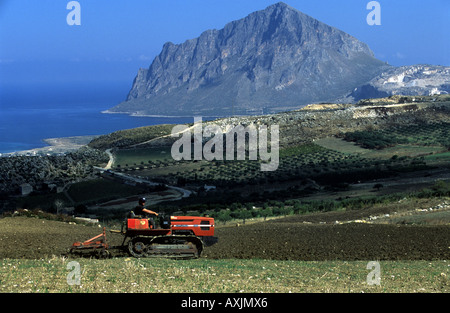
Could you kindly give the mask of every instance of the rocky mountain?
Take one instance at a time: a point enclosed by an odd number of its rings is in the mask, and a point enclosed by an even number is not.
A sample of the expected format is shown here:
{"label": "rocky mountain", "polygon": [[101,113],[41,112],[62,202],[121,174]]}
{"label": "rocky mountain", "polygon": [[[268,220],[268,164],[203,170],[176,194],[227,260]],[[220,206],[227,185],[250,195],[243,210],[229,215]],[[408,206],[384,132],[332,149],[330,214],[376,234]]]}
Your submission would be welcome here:
{"label": "rocky mountain", "polygon": [[427,65],[414,65],[412,66],[392,67],[374,78],[366,84],[356,88],[344,99],[340,102],[352,102],[364,99],[382,97],[386,97],[394,95],[408,95],[429,96],[443,94],[448,94],[450,91],[450,67]]}
{"label": "rocky mountain", "polygon": [[300,108],[309,103],[330,101],[348,95],[358,86],[366,84],[375,77],[389,70],[390,66],[376,59],[367,45],[346,33],[325,24],[283,3],[277,3],[226,25],[223,29],[206,31],[197,38],[189,40],[181,44],[166,43],[159,54],[148,69],[140,69],[134,81],[126,101],[107,111],[109,113],[125,113],[141,115],[163,115],[178,116],[182,115],[225,116],[236,114],[255,114],[276,112]]}

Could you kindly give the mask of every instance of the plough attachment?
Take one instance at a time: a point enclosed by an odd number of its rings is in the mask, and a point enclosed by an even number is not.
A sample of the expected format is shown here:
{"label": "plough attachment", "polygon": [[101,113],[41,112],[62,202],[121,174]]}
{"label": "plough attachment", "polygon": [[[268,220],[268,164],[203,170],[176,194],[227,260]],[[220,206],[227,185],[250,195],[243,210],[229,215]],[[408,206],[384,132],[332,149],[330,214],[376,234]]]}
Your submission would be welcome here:
{"label": "plough attachment", "polygon": [[69,253],[82,255],[86,254],[90,254],[100,258],[105,258],[110,257],[110,253],[107,248],[109,248],[106,237],[106,230],[107,229],[103,228],[103,232],[96,236],[83,242],[77,242],[73,243],[72,247],[70,248]]}

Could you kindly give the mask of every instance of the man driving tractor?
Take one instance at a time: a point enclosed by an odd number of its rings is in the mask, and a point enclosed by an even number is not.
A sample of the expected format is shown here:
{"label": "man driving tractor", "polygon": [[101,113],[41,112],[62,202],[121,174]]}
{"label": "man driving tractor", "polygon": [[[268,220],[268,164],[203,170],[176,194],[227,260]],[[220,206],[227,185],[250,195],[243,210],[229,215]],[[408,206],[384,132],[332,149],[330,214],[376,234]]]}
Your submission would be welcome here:
{"label": "man driving tractor", "polygon": [[155,224],[154,219],[149,215],[153,215],[158,216],[159,214],[151,210],[145,208],[146,200],[145,198],[140,198],[138,202],[138,206],[136,206],[133,213],[136,215],[140,215],[145,217],[148,218],[149,222],[152,226],[153,229],[155,229]]}

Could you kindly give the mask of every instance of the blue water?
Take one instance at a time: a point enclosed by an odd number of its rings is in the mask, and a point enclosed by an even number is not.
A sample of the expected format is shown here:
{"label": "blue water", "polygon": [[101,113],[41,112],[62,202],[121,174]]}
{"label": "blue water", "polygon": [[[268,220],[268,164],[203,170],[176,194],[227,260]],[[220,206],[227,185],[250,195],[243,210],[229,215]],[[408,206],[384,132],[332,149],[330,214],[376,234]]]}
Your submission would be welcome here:
{"label": "blue water", "polygon": [[28,86],[8,86],[0,85],[0,153],[6,153],[43,147],[47,145],[43,140],[49,138],[107,134],[119,130],[134,128],[144,126],[163,124],[184,124],[193,122],[193,118],[189,117],[134,117],[122,114],[105,114],[101,112],[114,106],[124,100],[128,92],[129,87],[128,83],[108,83],[100,86],[89,84],[66,85],[62,84],[35,84]]}

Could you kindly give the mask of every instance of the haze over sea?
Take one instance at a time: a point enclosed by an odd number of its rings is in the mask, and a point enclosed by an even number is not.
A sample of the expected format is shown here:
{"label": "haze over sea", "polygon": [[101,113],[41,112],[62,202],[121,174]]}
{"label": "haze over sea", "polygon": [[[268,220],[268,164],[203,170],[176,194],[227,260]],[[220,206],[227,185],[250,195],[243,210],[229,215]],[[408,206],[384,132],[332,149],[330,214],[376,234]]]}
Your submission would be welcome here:
{"label": "haze over sea", "polygon": [[114,83],[109,82],[102,85],[82,83],[72,84],[45,84],[35,83],[28,85],[9,85],[1,84],[0,89],[0,153],[6,153],[27,150],[47,146],[43,139],[65,137],[98,135],[107,134],[119,130],[159,124],[184,124],[193,122],[193,117],[134,117],[122,114],[106,114],[100,113],[112,107],[125,99],[130,87],[129,83],[118,82]]}

